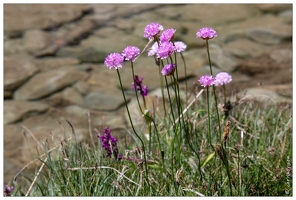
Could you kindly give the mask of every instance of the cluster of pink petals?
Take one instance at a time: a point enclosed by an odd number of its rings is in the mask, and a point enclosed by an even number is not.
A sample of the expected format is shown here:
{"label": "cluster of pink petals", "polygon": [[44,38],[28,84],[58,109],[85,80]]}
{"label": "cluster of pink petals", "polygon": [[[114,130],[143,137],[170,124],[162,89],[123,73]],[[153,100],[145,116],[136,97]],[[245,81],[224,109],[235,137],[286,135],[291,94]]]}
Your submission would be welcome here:
{"label": "cluster of pink petals", "polygon": [[[187,46],[184,42],[180,41],[177,41],[176,43],[175,41],[173,45],[174,51],[179,52],[184,52],[187,47]],[[156,42],[149,48],[148,55],[149,56],[153,56],[157,55],[157,54],[159,47],[157,42]],[[170,44],[169,49],[170,50],[172,50]],[[161,51],[164,50],[162,47]],[[165,41],[164,43],[166,43]]]}
{"label": "cluster of pink petals", "polygon": [[217,34],[215,30],[211,28],[205,27],[203,28],[201,28],[198,32],[197,30],[196,37],[197,38],[201,38],[205,40],[211,39],[218,36],[217,35]]}
{"label": "cluster of pink petals", "polygon": [[157,35],[163,30],[163,26],[158,23],[153,22],[149,24],[145,27],[144,32],[143,38],[144,36],[144,38],[148,38],[150,40],[152,39]]}
{"label": "cluster of pink petals", "polygon": [[164,30],[160,36],[160,42],[169,42],[173,40],[174,39],[174,35],[176,31],[176,29],[166,29],[168,30]]}
{"label": "cluster of pink petals", "polygon": [[175,47],[175,51],[177,52],[181,52],[186,51],[184,50],[188,47],[187,46],[184,42],[180,41],[175,41],[177,42],[174,42]]}
{"label": "cluster of pink petals", "polygon": [[122,54],[116,53],[112,53],[108,55],[105,59],[104,64],[108,69],[113,69],[111,68],[117,69],[122,68],[124,60],[124,56]]}
{"label": "cluster of pink petals", "polygon": [[158,48],[157,53],[156,51],[156,56],[161,59],[165,59],[169,57],[174,51],[175,49],[172,42],[163,42]]}
{"label": "cluster of pink petals", "polygon": [[210,75],[203,75],[205,76],[201,76],[199,80],[199,81],[201,85],[201,86],[206,87],[208,87],[214,85],[215,81],[215,78]]}
{"label": "cluster of pink petals", "polygon": [[229,83],[232,81],[232,76],[230,75],[226,72],[222,72],[218,73],[215,77],[215,86],[228,84]]}
{"label": "cluster of pink petals", "polygon": [[159,43],[155,42],[154,43],[150,48],[148,52],[148,56],[152,56],[156,55],[158,48],[158,44]]}
{"label": "cluster of pink petals", "polygon": [[140,49],[138,47],[132,46],[127,46],[122,52],[122,54],[125,58],[125,60],[134,62],[136,57],[140,54]]}
{"label": "cluster of pink petals", "polygon": [[161,75],[168,76],[172,75],[175,70],[177,66],[176,64],[168,64],[164,66],[161,72],[163,74]]}

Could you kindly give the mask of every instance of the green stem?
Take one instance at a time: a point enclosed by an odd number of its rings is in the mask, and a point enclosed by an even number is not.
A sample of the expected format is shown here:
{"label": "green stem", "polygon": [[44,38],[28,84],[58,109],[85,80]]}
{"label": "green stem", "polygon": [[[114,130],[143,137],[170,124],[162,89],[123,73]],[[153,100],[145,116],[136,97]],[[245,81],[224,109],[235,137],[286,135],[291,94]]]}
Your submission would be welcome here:
{"label": "green stem", "polygon": [[[148,122],[147,124],[148,128],[149,136],[149,150],[151,147],[151,133],[152,135],[151,128],[151,122],[153,123],[155,131],[156,131],[157,138],[159,147],[159,151],[162,152],[163,152],[160,141],[159,136],[158,130],[155,122],[153,118],[151,117],[150,116],[148,112],[148,114],[144,113],[141,107],[138,96],[138,92],[135,90],[136,97],[137,101],[140,111],[144,117],[146,121],[147,122],[146,118],[148,118]],[[133,62],[131,62],[132,74],[134,80],[135,75],[134,72]],[[146,110],[146,105],[145,98],[143,95],[143,100],[145,108]],[[164,169],[164,159],[162,156],[162,165]]]}
{"label": "green stem", "polygon": [[135,130],[131,117],[127,103],[124,91],[123,92],[123,88],[120,74],[118,68],[117,70],[118,77],[119,79],[120,85],[122,92],[126,108],[128,115],[133,131],[138,139],[140,140],[143,150],[144,158],[144,163],[145,167],[146,177],[147,185],[148,183],[150,190],[151,188],[151,186],[149,182],[148,175],[148,170],[146,156],[145,146],[142,139],[141,138],[137,133]]}

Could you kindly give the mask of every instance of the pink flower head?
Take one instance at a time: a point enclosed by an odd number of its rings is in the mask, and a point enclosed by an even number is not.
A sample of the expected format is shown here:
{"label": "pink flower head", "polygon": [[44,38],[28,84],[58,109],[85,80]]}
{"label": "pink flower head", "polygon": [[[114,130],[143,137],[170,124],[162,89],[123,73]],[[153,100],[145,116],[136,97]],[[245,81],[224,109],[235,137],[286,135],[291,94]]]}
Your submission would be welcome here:
{"label": "pink flower head", "polygon": [[203,75],[205,76],[201,76],[199,80],[199,81],[201,85],[201,86],[205,87],[212,86],[214,84],[215,80],[215,78],[214,78],[210,75]]}
{"label": "pink flower head", "polygon": [[112,53],[108,55],[105,59],[104,64],[108,69],[113,69],[111,68],[117,69],[122,68],[124,60],[124,58],[121,54],[117,53]]}
{"label": "pink flower head", "polygon": [[152,56],[156,55],[158,48],[158,44],[156,41],[151,47],[148,52],[148,56]]}
{"label": "pink flower head", "polygon": [[164,31],[163,31],[161,35],[160,36],[160,41],[163,42],[169,42],[173,40],[175,32],[176,32],[176,29],[168,29]]}
{"label": "pink flower head", "polygon": [[175,49],[177,52],[181,52],[185,51],[185,50],[187,46],[187,45],[181,41],[176,41],[178,42],[174,42],[175,48]]}
{"label": "pink flower head", "polygon": [[164,66],[161,72],[163,74],[161,75],[168,76],[172,75],[175,70],[177,66],[176,64],[168,64]]}
{"label": "pink flower head", "polygon": [[169,42],[163,42],[158,48],[157,53],[156,53],[158,58],[162,59],[166,59],[167,58],[174,52],[174,48],[173,43]]}
{"label": "pink flower head", "polygon": [[132,46],[128,46],[122,51],[122,55],[126,58],[124,59],[128,61],[131,60],[133,62],[134,62],[136,57],[140,54],[140,49],[138,47]]}
{"label": "pink flower head", "polygon": [[218,36],[217,35],[217,34],[215,30],[211,28],[205,27],[206,28],[201,28],[196,34],[196,38],[201,38],[205,40],[211,39]]}
{"label": "pink flower head", "polygon": [[143,38],[144,36],[144,38],[148,38],[150,40],[152,39],[157,35],[163,30],[163,26],[158,23],[153,22],[151,23],[145,27],[144,32]]}
{"label": "pink flower head", "polygon": [[221,72],[217,74],[215,78],[215,86],[228,84],[229,83],[232,81],[232,76],[225,72]]}

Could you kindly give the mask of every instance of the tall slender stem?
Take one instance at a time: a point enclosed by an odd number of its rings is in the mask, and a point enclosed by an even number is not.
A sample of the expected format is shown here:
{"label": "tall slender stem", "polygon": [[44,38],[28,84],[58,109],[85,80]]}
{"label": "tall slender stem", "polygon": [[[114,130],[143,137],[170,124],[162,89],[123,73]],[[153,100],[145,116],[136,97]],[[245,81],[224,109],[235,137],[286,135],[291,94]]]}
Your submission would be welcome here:
{"label": "tall slender stem", "polygon": [[128,115],[133,131],[138,139],[140,140],[143,150],[144,158],[144,162],[146,175],[146,179],[147,183],[151,189],[151,186],[149,182],[148,175],[148,170],[146,156],[145,146],[142,139],[141,138],[137,133],[134,127],[131,117],[129,109],[127,103],[124,91],[123,92],[123,88],[120,74],[118,69],[117,68],[117,72],[121,88],[125,104]]}

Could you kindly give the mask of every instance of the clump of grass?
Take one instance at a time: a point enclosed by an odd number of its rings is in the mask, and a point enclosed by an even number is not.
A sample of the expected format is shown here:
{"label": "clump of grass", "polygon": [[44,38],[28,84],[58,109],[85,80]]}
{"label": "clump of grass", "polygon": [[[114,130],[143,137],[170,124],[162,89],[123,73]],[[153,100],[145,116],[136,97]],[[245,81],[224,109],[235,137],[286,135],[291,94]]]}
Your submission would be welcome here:
{"label": "clump of grass", "polygon": [[[49,142],[44,141],[44,154],[35,159],[41,162],[35,172],[26,176],[19,172],[15,177],[24,180],[20,182],[12,181],[14,185],[13,196],[20,196],[279,196],[292,195],[291,176],[287,176],[292,164],[292,118],[290,105],[270,104],[263,104],[251,99],[239,98],[234,102],[230,102],[224,94],[222,101],[216,96],[216,90],[221,84],[225,95],[226,85],[233,80],[228,73],[223,72],[214,76],[211,70],[211,74],[200,77],[199,81],[204,88],[195,92],[198,94],[190,101],[186,90],[186,97],[182,98],[180,94],[178,68],[183,65],[177,63],[177,53],[181,54],[182,62],[186,73],[186,62],[182,53],[185,49],[184,43],[174,43],[173,38],[175,29],[167,29],[160,35],[163,28],[159,23],[151,23],[145,29],[144,34],[149,40],[148,45],[154,40],[156,41],[149,51],[148,55],[153,56],[159,69],[163,106],[165,108],[164,117],[159,117],[146,107],[145,98],[147,94],[147,86],[142,85],[143,78],[139,79],[135,72],[135,62],[148,46],[141,52],[139,48],[132,46],[125,48],[122,53],[111,53],[105,60],[105,66],[110,69],[116,69],[121,87],[120,69],[125,64],[124,60],[130,62],[134,89],[139,108],[147,128],[147,132],[135,127],[131,118],[127,101],[125,105],[130,120],[131,130],[125,130],[135,138],[135,144],[127,144],[113,137],[112,128],[108,127],[101,131],[94,129],[97,136],[97,142],[93,141],[92,130],[90,126],[91,146],[86,142],[77,141],[75,129],[69,121],[68,124],[71,128],[70,138],[66,138],[54,147],[50,147]],[[203,28],[198,31],[196,36],[205,40],[211,69],[211,62],[208,41],[218,35],[212,28]],[[143,108],[139,101],[140,94],[144,103]],[[123,98],[126,102],[124,90],[122,89]]]}

